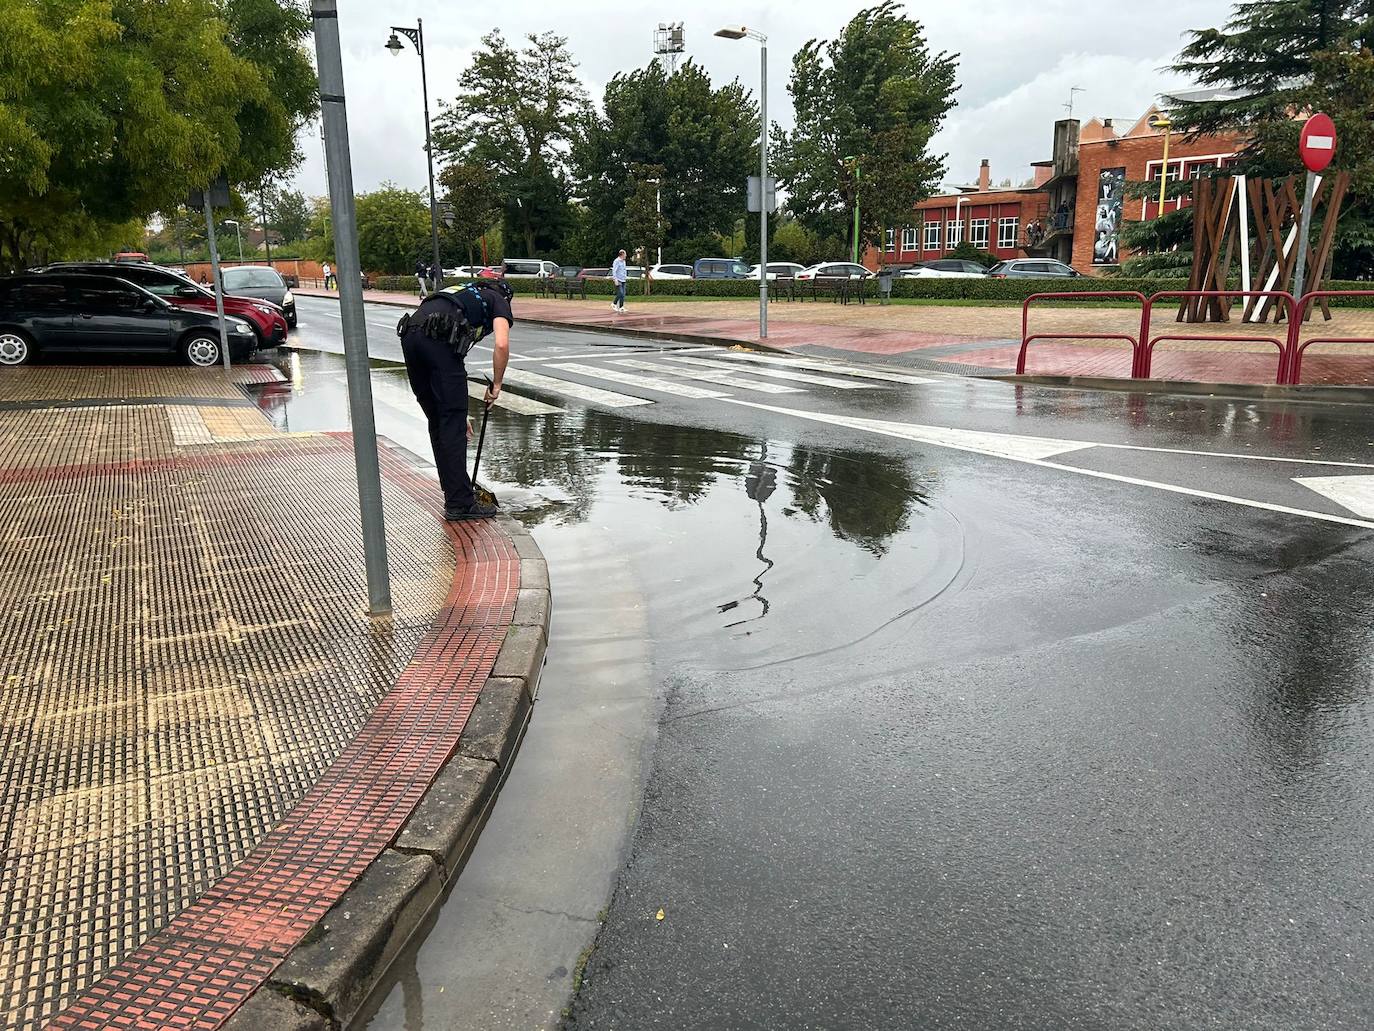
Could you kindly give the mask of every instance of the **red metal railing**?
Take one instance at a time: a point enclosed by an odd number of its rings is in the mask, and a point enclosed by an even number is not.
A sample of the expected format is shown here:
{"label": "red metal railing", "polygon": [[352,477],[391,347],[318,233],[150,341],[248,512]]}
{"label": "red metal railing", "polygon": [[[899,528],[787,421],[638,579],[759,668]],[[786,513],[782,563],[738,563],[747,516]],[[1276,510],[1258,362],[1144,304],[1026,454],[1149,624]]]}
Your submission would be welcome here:
{"label": "red metal railing", "polygon": [[1374,290],[1340,291],[1314,291],[1306,293],[1297,304],[1297,318],[1290,318],[1288,351],[1289,356],[1287,384],[1296,385],[1301,382],[1301,366],[1303,354],[1308,347],[1318,343],[1374,343],[1374,337],[1316,337],[1301,341],[1301,330],[1306,313],[1313,302],[1324,298],[1343,297],[1374,297]]}
{"label": "red metal railing", "polygon": [[[1291,335],[1291,321],[1296,311],[1296,303],[1291,294],[1284,291],[1203,290],[1199,291],[1165,291],[1155,293],[1146,301],[1142,315],[1141,330],[1142,344],[1136,368],[1132,374],[1134,378],[1149,378],[1155,345],[1163,341],[1271,343],[1278,349],[1279,355],[1276,382],[1281,385],[1286,383]],[[1274,298],[1279,303],[1285,303],[1290,321],[1290,333],[1283,339],[1253,335],[1181,334],[1162,334],[1151,337],[1150,330],[1153,308],[1156,302],[1161,300],[1243,298]]]}
{"label": "red metal railing", "polygon": [[1037,300],[1066,300],[1089,299],[1137,300],[1142,304],[1142,326],[1146,325],[1143,316],[1149,305],[1144,294],[1137,291],[1070,291],[1032,294],[1023,301],[1022,324],[1022,340],[1017,363],[1016,375],[1024,375],[1028,346],[1035,339],[1085,339],[1102,340],[1113,339],[1124,340],[1132,345],[1132,376],[1136,375],[1136,367],[1140,352],[1140,339],[1127,334],[1073,333],[1054,332],[1029,335],[1028,316],[1031,302]]}

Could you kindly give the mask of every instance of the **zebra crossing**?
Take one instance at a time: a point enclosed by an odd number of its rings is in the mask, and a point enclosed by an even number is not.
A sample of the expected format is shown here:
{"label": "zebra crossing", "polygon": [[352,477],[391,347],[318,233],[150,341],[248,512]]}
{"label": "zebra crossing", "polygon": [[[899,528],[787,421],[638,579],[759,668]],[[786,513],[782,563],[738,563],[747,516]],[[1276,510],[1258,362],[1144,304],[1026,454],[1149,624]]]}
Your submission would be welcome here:
{"label": "zebra crossing", "polygon": [[[818,388],[848,391],[934,384],[935,378],[823,359],[754,352],[716,351],[714,357],[699,357],[707,348],[684,348],[676,350],[637,351],[626,357],[605,357],[601,363],[573,359],[603,358],[601,354],[552,355],[541,358],[513,359],[505,376],[506,388],[495,405],[517,414],[536,415],[563,411],[558,403],[568,398],[596,406],[618,409],[655,404],[667,397],[696,401],[758,395],[804,395]],[[529,365],[538,360],[537,373]]]}

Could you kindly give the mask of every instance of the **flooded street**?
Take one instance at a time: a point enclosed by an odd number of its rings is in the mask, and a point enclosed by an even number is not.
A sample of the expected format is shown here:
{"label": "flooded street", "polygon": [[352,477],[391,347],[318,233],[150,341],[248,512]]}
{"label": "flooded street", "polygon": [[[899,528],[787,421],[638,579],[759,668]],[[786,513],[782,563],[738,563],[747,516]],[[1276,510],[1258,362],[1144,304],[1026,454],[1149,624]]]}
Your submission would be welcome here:
{"label": "flooded street", "polygon": [[[414,942],[359,1026],[375,1028],[887,1028],[1356,1028],[1374,1019],[1374,820],[1370,524],[1329,487],[1370,475],[1366,412],[1334,406],[1061,391],[954,379],[866,380],[858,367],[783,369],[830,383],[769,377],[763,360],[719,383],[669,373],[730,366],[730,356],[519,326],[509,403],[492,412],[480,478],[531,528],[549,561],[556,605],[543,687],[519,759],[467,870],[422,940]],[[303,309],[305,349],[283,358],[290,383],[258,397],[273,419],[289,429],[347,429],[343,364]],[[379,359],[372,374],[379,432],[426,458],[429,442],[401,370]],[[388,312],[368,311],[383,355]]]}

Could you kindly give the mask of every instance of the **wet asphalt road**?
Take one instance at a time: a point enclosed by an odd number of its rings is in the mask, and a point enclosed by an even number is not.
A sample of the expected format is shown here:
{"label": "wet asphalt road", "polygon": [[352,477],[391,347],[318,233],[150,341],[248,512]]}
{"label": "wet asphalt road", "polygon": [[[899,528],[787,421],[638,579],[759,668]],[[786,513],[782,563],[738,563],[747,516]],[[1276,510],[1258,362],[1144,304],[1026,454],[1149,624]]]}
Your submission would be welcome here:
{"label": "wet asphalt road", "polygon": [[[574,983],[581,946],[596,939],[566,1025],[575,1028],[1364,1028],[1374,1019],[1374,876],[1371,544],[1363,466],[1374,453],[1367,408],[1069,391],[931,376],[927,383],[866,382],[844,370],[803,369],[850,387],[791,381],[795,395],[690,379],[667,374],[674,358],[730,364],[724,353],[632,354],[624,339],[520,326],[516,364],[557,381],[510,387],[561,412],[495,412],[487,462],[497,493],[516,502],[552,561],[557,611],[544,687],[523,753],[470,868],[404,972],[375,1001],[370,1028],[556,1026]],[[288,362],[296,387],[262,403],[295,429],[342,426],[341,366],[335,357],[302,352]],[[377,368],[379,430],[420,451],[425,439],[396,371]],[[337,350],[337,318],[303,298],[301,345]],[[393,358],[395,310],[369,308],[374,356]],[[568,396],[561,382],[655,402],[616,409]],[[628,374],[728,395],[686,398],[624,381]],[[576,810],[539,803],[561,795],[600,801]]]}

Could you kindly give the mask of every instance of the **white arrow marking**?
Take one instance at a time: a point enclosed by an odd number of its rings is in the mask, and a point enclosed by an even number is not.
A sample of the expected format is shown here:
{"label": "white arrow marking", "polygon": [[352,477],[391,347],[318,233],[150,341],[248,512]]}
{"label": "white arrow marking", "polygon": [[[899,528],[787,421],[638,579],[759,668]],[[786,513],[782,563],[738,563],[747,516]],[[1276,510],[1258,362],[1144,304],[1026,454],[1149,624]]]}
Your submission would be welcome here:
{"label": "white arrow marking", "polygon": [[1358,476],[1298,477],[1293,481],[1324,496],[1360,516],[1374,519],[1374,476]]}
{"label": "white arrow marking", "polygon": [[731,398],[721,398],[723,402],[935,445],[965,451],[990,455],[1041,467],[1106,480],[1151,488],[1177,494],[1356,527],[1374,529],[1374,521],[1359,520],[1129,476],[1046,461],[1051,456],[1095,447],[1112,447],[1089,442],[1013,435],[865,419],[789,409]]}

